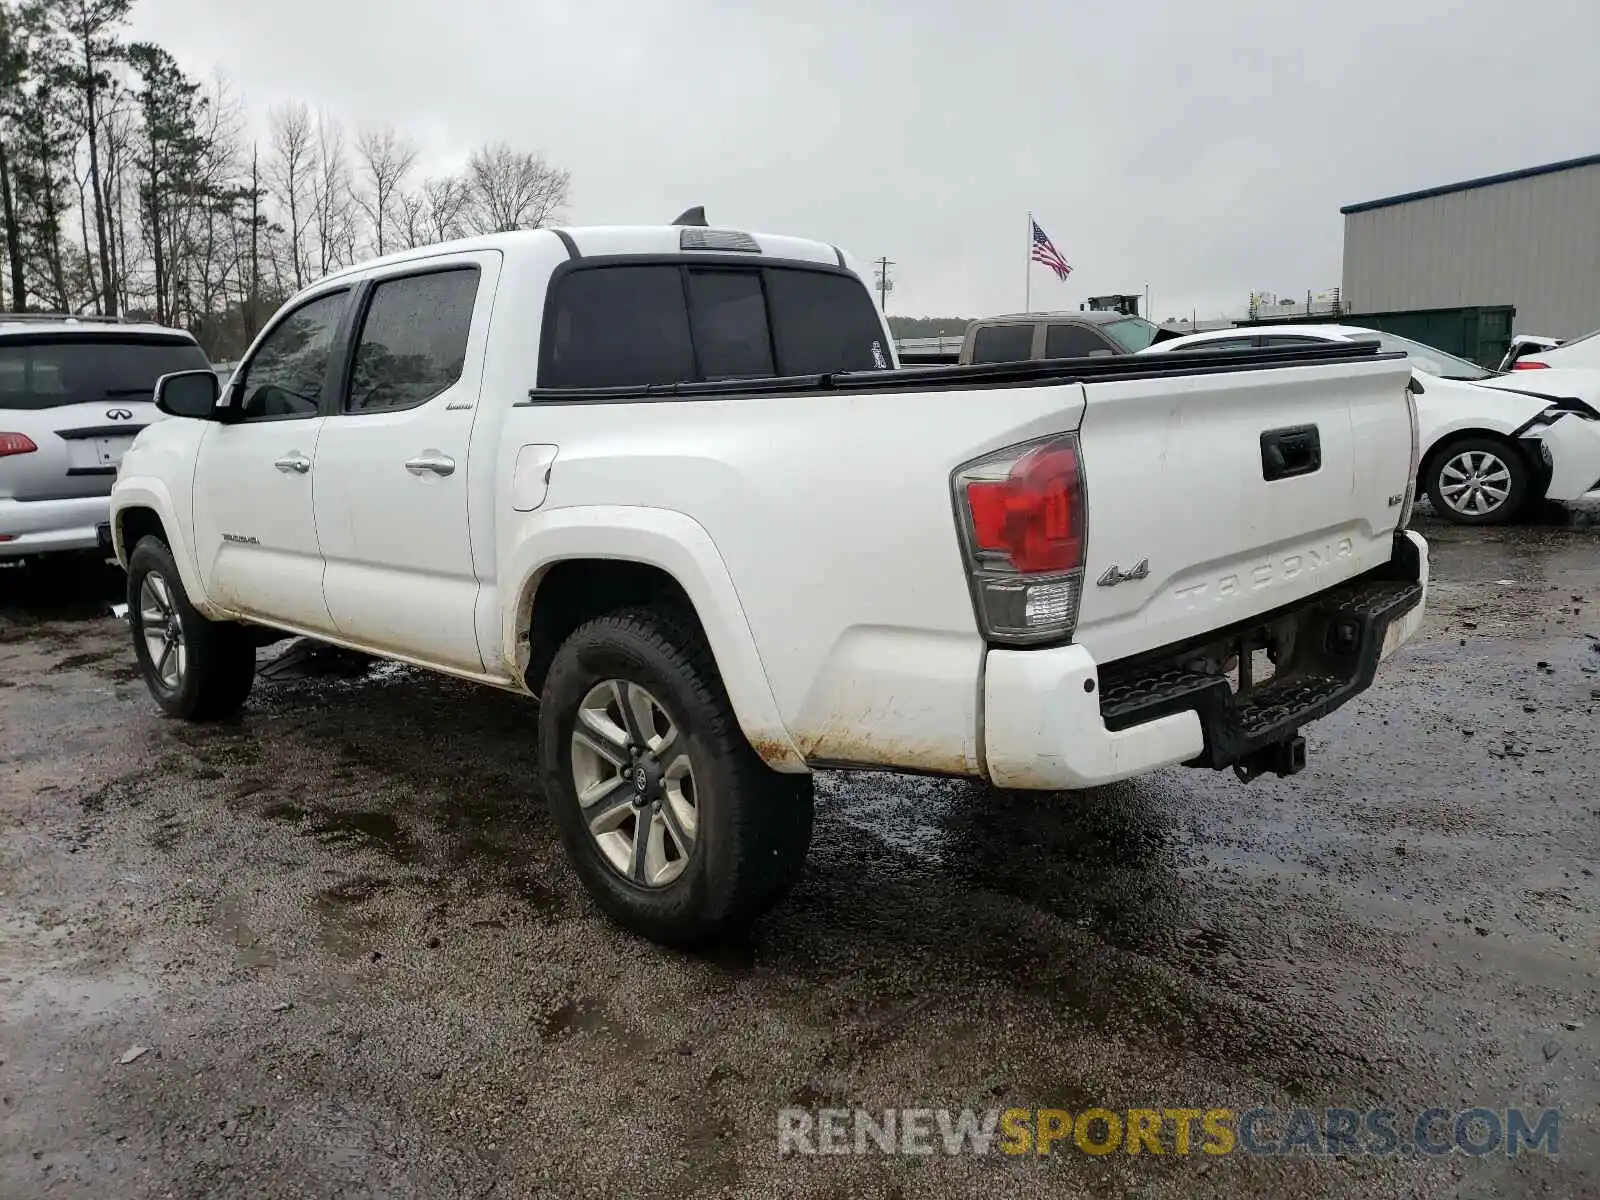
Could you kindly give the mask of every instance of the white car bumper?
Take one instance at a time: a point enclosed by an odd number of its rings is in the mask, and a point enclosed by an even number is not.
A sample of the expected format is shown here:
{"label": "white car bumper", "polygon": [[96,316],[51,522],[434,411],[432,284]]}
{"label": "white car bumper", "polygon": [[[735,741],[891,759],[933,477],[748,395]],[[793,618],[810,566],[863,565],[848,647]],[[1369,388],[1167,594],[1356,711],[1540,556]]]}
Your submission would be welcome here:
{"label": "white car bumper", "polygon": [[97,530],[109,522],[109,496],[97,496],[53,500],[21,501],[0,498],[0,558],[12,558],[52,552],[95,550],[103,544]]}
{"label": "white car bumper", "polygon": [[1545,495],[1548,499],[1560,501],[1576,500],[1600,489],[1600,421],[1587,420],[1575,415],[1568,415],[1557,420],[1539,436],[1547,450],[1551,479]]}
{"label": "white car bumper", "polygon": [[[1305,602],[1307,629],[1322,635],[1331,616],[1351,616],[1363,625],[1358,649],[1345,655],[1332,670],[1343,677],[1318,675],[1316,686],[1298,689],[1273,706],[1272,720],[1238,712],[1224,681],[1208,687],[1206,678],[1185,673],[1183,679],[1157,664],[1139,681],[1113,680],[1103,686],[1098,665],[1082,645],[1030,651],[992,650],[987,653],[984,688],[984,755],[988,778],[997,786],[1026,789],[1082,789],[1121,780],[1165,766],[1201,759],[1222,767],[1246,753],[1294,735],[1301,722],[1319,718],[1365,689],[1378,665],[1414,635],[1424,619],[1428,578],[1427,545],[1418,533],[1405,532],[1419,562],[1416,581],[1375,582],[1354,593],[1358,580]],[[1131,724],[1117,718],[1142,708],[1159,715]],[[1348,604],[1333,604],[1335,594],[1353,596]]]}

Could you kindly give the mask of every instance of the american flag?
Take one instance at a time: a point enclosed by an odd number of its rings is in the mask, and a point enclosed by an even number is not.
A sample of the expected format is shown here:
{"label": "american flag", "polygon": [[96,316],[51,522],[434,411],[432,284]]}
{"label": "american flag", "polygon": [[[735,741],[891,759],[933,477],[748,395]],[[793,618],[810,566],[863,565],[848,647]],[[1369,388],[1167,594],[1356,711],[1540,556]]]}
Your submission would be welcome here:
{"label": "american flag", "polygon": [[1032,239],[1031,260],[1043,264],[1054,272],[1059,279],[1065,280],[1073,268],[1062,257],[1046,234],[1035,221],[1031,221],[1032,227]]}

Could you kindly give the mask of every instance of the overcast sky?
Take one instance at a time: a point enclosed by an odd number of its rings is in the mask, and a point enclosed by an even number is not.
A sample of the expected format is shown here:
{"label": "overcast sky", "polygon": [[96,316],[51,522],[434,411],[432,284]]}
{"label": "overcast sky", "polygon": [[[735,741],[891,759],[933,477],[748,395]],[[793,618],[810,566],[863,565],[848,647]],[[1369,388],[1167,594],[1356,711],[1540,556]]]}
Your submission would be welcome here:
{"label": "overcast sky", "polygon": [[714,224],[811,236],[896,262],[890,313],[966,316],[1021,308],[1030,209],[1076,271],[1065,283],[1034,267],[1033,307],[1074,307],[1087,295],[1151,288],[1155,317],[1242,307],[1251,288],[1297,294],[1339,283],[1343,204],[1600,150],[1600,2],[1591,0],[1343,0],[1333,5],[1297,0],[992,0],[986,5],[938,0],[136,0],[133,34],[165,44],[193,76],[225,75],[254,112],[299,97],[354,126],[387,122],[414,139],[430,169],[459,165],[472,145],[497,139],[540,152],[573,175],[567,223],[662,222],[700,202]]}

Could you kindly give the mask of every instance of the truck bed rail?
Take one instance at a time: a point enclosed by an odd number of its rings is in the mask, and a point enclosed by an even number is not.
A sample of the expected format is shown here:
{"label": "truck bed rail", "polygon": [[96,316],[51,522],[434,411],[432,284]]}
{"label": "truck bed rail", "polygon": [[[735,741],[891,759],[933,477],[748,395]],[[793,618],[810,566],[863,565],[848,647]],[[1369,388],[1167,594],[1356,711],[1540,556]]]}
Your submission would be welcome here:
{"label": "truck bed rail", "polygon": [[1220,352],[1198,352],[1143,356],[1133,355],[978,364],[904,367],[894,370],[680,382],[634,386],[583,388],[532,388],[518,406],[561,404],[711,399],[817,392],[893,392],[1038,386],[1172,377],[1404,358],[1400,353],[1380,353],[1377,342],[1353,342]]}

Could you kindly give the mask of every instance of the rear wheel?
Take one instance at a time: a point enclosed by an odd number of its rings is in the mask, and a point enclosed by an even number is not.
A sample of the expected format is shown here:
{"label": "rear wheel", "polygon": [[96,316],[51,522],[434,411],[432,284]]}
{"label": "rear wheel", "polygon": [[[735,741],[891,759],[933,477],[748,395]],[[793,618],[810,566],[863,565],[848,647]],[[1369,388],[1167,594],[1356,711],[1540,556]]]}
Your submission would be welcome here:
{"label": "rear wheel", "polygon": [[545,682],[540,708],[540,762],[548,803],[576,871],[601,908],[620,923],[658,942],[690,948],[727,935],[767,910],[795,880],[808,850],[812,823],[812,778],[773,772],[755,755],[739,728],[699,629],[670,610],[649,608],[609,614],[580,626],[557,651]]}
{"label": "rear wheel", "polygon": [[1455,440],[1438,450],[1431,458],[1425,485],[1435,514],[1454,523],[1477,525],[1509,523],[1525,510],[1532,493],[1532,471],[1521,453],[1506,443],[1490,437],[1468,437]]}
{"label": "rear wheel", "polygon": [[255,675],[255,644],[249,630],[235,623],[210,621],[195,610],[187,598],[169,547],[160,539],[149,535],[138,543],[128,561],[128,617],[139,667],[153,697],[168,715],[195,721],[215,720],[235,713],[248,697]]}

